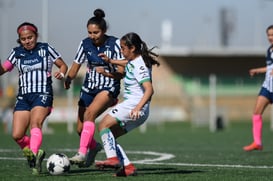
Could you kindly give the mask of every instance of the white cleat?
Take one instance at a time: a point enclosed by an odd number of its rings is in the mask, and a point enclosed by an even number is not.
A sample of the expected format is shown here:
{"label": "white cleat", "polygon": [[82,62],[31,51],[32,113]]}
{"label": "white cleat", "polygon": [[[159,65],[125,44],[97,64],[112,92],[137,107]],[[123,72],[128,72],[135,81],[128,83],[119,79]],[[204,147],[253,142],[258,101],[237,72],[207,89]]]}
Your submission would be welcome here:
{"label": "white cleat", "polygon": [[76,155],[70,158],[69,159],[70,163],[73,164],[83,164],[86,160],[86,155],[85,155],[81,153],[77,153]]}

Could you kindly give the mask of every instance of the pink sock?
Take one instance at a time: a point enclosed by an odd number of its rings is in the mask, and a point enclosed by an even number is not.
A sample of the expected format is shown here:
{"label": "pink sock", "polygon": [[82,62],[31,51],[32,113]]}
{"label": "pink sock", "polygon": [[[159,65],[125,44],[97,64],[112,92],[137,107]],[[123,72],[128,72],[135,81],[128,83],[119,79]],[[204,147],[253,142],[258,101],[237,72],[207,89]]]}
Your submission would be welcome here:
{"label": "pink sock", "polygon": [[89,149],[91,149],[91,150],[95,148],[97,143],[95,139],[93,137],[89,145]]}
{"label": "pink sock", "polygon": [[30,138],[26,135],[24,135],[21,139],[16,141],[17,143],[20,147],[22,149],[26,147],[30,147]]}
{"label": "pink sock", "polygon": [[260,115],[253,115],[252,119],[253,123],[253,130],[252,128],[253,134],[253,138],[255,143],[259,145],[262,145],[262,125],[263,127],[262,122],[262,116]]}
{"label": "pink sock", "polygon": [[87,151],[89,144],[90,140],[93,138],[95,130],[95,126],[94,122],[90,121],[84,121],[83,125],[83,129],[81,134],[80,143],[80,147],[78,151],[81,153],[86,154],[87,152]]}
{"label": "pink sock", "polygon": [[30,141],[30,148],[34,154],[37,154],[40,147],[42,143],[42,132],[40,128],[32,128],[30,131],[30,136],[31,134]]}

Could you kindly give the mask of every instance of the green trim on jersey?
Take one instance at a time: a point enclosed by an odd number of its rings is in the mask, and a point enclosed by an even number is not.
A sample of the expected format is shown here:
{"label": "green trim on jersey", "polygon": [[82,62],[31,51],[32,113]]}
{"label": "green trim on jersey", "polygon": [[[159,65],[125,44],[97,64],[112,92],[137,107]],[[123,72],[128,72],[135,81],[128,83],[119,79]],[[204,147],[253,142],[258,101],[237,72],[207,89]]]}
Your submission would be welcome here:
{"label": "green trim on jersey", "polygon": [[149,78],[147,78],[142,80],[138,83],[143,84],[145,82],[151,82],[151,79]]}

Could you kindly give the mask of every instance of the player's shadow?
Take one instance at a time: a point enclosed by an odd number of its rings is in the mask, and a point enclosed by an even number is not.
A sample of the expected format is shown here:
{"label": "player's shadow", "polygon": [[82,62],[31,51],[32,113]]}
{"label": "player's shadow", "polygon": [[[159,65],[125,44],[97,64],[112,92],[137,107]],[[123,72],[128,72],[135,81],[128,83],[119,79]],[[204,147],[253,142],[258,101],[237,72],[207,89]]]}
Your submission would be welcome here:
{"label": "player's shadow", "polygon": [[[204,171],[196,170],[183,170],[176,168],[164,168],[160,167],[162,168],[143,168],[137,169],[137,173],[138,177],[140,175],[158,175],[175,174],[187,174],[200,173]],[[105,169],[101,170],[95,169],[71,169],[67,175],[67,176],[82,175],[89,175],[98,174],[113,173],[113,175],[116,171],[112,169]]]}
{"label": "player's shadow", "polygon": [[93,169],[87,168],[83,168],[81,169],[70,169],[69,174],[70,176],[82,174],[82,175],[86,175],[99,174],[103,172],[105,173],[107,172],[111,173],[115,170],[111,169],[107,169],[101,170],[95,168]]}
{"label": "player's shadow", "polygon": [[200,173],[204,171],[196,170],[183,170],[176,168],[164,168],[160,167],[162,168],[144,168],[138,169],[138,175],[156,174],[160,174],[158,175],[164,174],[162,175],[171,174],[185,174]]}

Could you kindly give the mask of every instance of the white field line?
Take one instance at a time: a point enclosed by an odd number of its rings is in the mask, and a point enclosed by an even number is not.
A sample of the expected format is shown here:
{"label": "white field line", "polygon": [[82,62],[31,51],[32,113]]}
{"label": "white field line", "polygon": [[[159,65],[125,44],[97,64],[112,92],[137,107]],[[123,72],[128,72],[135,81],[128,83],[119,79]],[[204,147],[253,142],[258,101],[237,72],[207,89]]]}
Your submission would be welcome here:
{"label": "white field line", "polygon": [[[251,165],[240,165],[220,164],[208,164],[188,163],[181,163],[159,162],[169,160],[175,157],[173,154],[148,151],[126,151],[126,153],[131,154],[138,154],[152,156],[156,156],[156,158],[146,158],[141,160],[133,161],[132,162],[136,164],[156,165],[160,165],[177,166],[196,167],[208,167],[235,168],[239,168],[268,169],[272,169],[273,167],[273,166],[267,166],[259,165],[255,166]],[[0,157],[0,160],[25,160],[25,158],[7,157]],[[74,152],[77,150],[75,149],[51,149],[57,152]],[[12,149],[0,149],[0,153],[14,152],[18,152],[18,150]]]}

